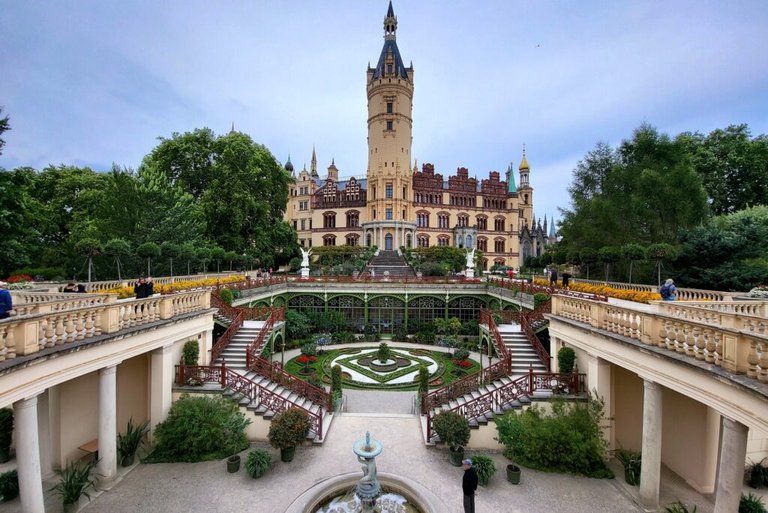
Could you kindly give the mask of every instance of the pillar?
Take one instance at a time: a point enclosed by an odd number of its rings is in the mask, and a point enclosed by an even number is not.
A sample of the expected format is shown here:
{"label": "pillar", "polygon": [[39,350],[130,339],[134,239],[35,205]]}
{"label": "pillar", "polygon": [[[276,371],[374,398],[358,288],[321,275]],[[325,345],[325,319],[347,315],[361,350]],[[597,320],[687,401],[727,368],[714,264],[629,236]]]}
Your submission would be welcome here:
{"label": "pillar", "polygon": [[742,489],[744,466],[746,455],[748,428],[740,423],[722,416],[721,425],[721,436],[717,482],[716,484],[714,513],[726,513],[738,511]]}
{"label": "pillar", "polygon": [[115,479],[117,472],[117,457],[116,438],[117,434],[116,417],[116,366],[113,365],[99,370],[99,389],[98,452],[99,458],[96,468],[100,486],[108,485]]}
{"label": "pillar", "polygon": [[40,462],[40,450],[38,432],[37,396],[20,400],[14,403],[16,442],[16,457],[19,486],[19,492],[23,513],[45,513],[42,480]]}
{"label": "pillar", "polygon": [[615,447],[613,425],[614,411],[612,397],[612,393],[611,377],[612,367],[611,363],[601,358],[589,354],[587,361],[587,390],[595,390],[598,397],[604,401],[605,405],[605,416],[601,425],[604,437],[608,442],[611,447]]}
{"label": "pillar", "polygon": [[642,437],[642,463],[639,493],[640,504],[647,509],[657,509],[659,502],[660,474],[661,470],[662,428],[662,387],[650,380],[644,380],[643,424]]}
{"label": "pillar", "polygon": [[51,411],[49,396],[50,391],[48,390],[39,395],[37,408],[38,414],[38,431],[39,435],[38,440],[40,452],[40,460],[41,476],[44,478],[52,476],[54,472],[52,461]]}
{"label": "pillar", "polygon": [[154,438],[154,431],[156,426],[166,418],[172,402],[172,386],[173,376],[172,345],[169,345],[152,351],[151,356],[150,383],[150,439]]}

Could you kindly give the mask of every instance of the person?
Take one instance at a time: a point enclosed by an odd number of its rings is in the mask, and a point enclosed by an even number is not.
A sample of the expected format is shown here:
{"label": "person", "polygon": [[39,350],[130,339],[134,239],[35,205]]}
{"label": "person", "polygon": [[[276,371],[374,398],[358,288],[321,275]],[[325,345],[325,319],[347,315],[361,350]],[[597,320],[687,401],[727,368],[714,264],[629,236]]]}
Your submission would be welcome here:
{"label": "person", "polygon": [[81,293],[87,293],[85,285],[81,284],[78,284],[76,287],[76,292]]}
{"label": "person", "polygon": [[676,288],[673,279],[669,278],[665,282],[661,287],[659,292],[661,296],[664,301],[675,301],[676,297]]}
{"label": "person", "polygon": [[464,472],[462,481],[464,513],[475,513],[475,496],[478,484],[478,477],[476,471],[472,465],[472,459],[466,459],[462,461]]}
{"label": "person", "polygon": [[77,292],[78,290],[76,284],[72,282],[69,282],[62,290],[62,292],[67,293]]}
{"label": "person", "polygon": [[550,286],[555,287],[553,286],[557,286],[558,275],[557,270],[556,268],[552,268],[550,272],[549,278],[550,280]]}
{"label": "person", "polygon": [[149,297],[153,295],[153,282],[151,277],[148,277],[145,284],[145,296],[143,297]]}
{"label": "person", "polygon": [[10,293],[7,289],[7,283],[0,280],[0,319],[8,318],[11,314],[13,307],[12,302],[12,298]]}
{"label": "person", "polygon": [[562,284],[563,288],[568,289],[569,285],[569,281],[571,277],[571,274],[565,271],[562,275]]}
{"label": "person", "polygon": [[134,292],[137,299],[147,298],[146,287],[146,281],[144,277],[140,277],[134,287]]}

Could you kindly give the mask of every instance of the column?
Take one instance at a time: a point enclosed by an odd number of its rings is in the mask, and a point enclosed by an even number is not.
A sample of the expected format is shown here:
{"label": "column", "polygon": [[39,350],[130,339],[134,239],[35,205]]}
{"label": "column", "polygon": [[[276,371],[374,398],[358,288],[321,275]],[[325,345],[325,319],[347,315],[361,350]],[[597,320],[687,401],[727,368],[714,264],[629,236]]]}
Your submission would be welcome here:
{"label": "column", "polygon": [[166,419],[169,410],[172,402],[172,386],[173,376],[172,345],[169,345],[152,351],[151,356],[150,385],[150,439],[153,438],[156,425]]}
{"label": "column", "polygon": [[587,390],[595,390],[598,397],[604,401],[605,405],[605,416],[601,425],[604,437],[608,442],[611,447],[615,447],[613,425],[614,411],[612,397],[611,377],[612,369],[611,363],[601,358],[589,354],[587,361]]}
{"label": "column", "polygon": [[46,477],[51,477],[54,473],[52,461],[52,446],[50,405],[49,398],[50,390],[47,390],[38,396],[38,406],[37,404],[39,433],[38,440],[40,451],[40,460],[41,476]]}
{"label": "column", "polygon": [[716,484],[714,513],[730,513],[738,510],[742,489],[744,465],[746,454],[748,428],[740,423],[722,416],[721,425],[721,436],[717,482]]}
{"label": "column", "polygon": [[107,486],[115,479],[117,472],[117,457],[116,438],[117,434],[116,417],[116,366],[110,366],[99,370],[99,408],[98,413],[99,417],[98,424],[98,454],[99,458],[96,469],[100,487]]}
{"label": "column", "polygon": [[662,387],[650,380],[644,380],[643,426],[642,435],[642,463],[640,485],[639,490],[640,504],[647,509],[658,509],[659,497],[661,462],[662,432]]}
{"label": "column", "polygon": [[19,486],[19,492],[23,513],[45,513],[40,462],[40,456],[38,432],[37,396],[31,398],[20,400],[14,403],[16,442],[16,457]]}

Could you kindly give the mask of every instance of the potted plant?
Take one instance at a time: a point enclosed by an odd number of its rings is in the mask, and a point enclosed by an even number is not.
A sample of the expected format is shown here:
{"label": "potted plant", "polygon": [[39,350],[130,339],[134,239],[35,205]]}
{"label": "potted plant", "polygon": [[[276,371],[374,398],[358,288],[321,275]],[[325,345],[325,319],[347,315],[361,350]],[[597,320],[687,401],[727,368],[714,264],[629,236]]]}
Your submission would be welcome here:
{"label": "potted plant", "polygon": [[488,485],[490,479],[496,471],[496,466],[494,461],[490,456],[483,454],[476,454],[471,457],[472,465],[475,469],[478,477],[478,481],[480,485],[484,486]]}
{"label": "potted plant", "polygon": [[17,470],[16,469],[0,474],[0,502],[5,502],[15,499],[19,494],[19,487]]}
{"label": "potted plant", "polygon": [[742,493],[740,498],[738,513],[765,513],[766,509],[762,497],[749,492],[748,495]]}
{"label": "potted plant", "polygon": [[455,466],[461,466],[461,463],[464,458],[464,447],[468,444],[470,437],[470,429],[469,422],[465,417],[458,413],[450,411],[445,411],[437,414],[432,421],[432,425],[436,433],[442,442],[449,446],[451,464]]}
{"label": "potted plant", "polygon": [[245,466],[247,473],[253,478],[258,478],[263,476],[270,468],[272,461],[272,457],[270,453],[263,449],[255,449],[249,453]]}
{"label": "potted plant", "polygon": [[636,486],[640,484],[641,461],[641,453],[637,451],[633,451],[624,449],[615,450],[616,457],[624,468],[626,481],[628,485]]}
{"label": "potted plant", "polygon": [[134,428],[131,417],[128,422],[125,434],[117,434],[117,452],[123,467],[127,467],[133,464],[135,459],[135,454],[143,442],[145,434],[149,431],[149,420],[135,427]]}
{"label": "potted plant", "polygon": [[747,467],[745,473],[746,482],[751,487],[756,489],[768,486],[768,466],[763,465],[768,459],[768,458],[756,463],[752,462]]}
{"label": "potted plant", "polygon": [[512,464],[508,464],[506,467],[507,480],[511,483],[517,485],[520,481],[521,471],[518,465]]}
{"label": "potted plant", "polygon": [[275,415],[271,422],[268,434],[269,441],[272,446],[281,450],[281,461],[286,462],[292,461],[295,453],[296,446],[301,444],[309,434],[310,426],[309,416],[306,411],[298,408],[289,408]]}
{"label": "potted plant", "polygon": [[59,495],[62,499],[65,513],[76,511],[80,499],[83,495],[89,499],[88,488],[93,487],[95,482],[91,474],[96,465],[96,461],[90,461],[86,462],[68,462],[65,467],[57,472],[60,477],[60,482],[50,490]]}
{"label": "potted plant", "polygon": [[227,471],[230,473],[235,473],[240,469],[241,458],[239,454],[228,456],[227,461]]}
{"label": "potted plant", "polygon": [[9,408],[2,408],[0,411],[0,463],[4,463],[10,460],[10,449],[14,424],[14,412]]}
{"label": "potted plant", "polygon": [[575,351],[571,348],[565,346],[559,349],[557,356],[558,360],[558,367],[559,373],[564,374],[569,374],[573,372],[575,361]]}
{"label": "potted plant", "polygon": [[680,501],[677,501],[665,507],[664,513],[697,513],[697,506],[693,505],[693,509],[689,509],[689,506],[685,504]]}

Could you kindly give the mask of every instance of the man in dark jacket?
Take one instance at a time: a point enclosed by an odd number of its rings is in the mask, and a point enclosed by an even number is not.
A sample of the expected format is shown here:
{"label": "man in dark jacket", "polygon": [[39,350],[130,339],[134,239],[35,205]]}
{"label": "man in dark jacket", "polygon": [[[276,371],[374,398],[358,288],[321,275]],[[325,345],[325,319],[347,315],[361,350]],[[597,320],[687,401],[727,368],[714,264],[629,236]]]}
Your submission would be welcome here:
{"label": "man in dark jacket", "polygon": [[10,316],[10,312],[13,308],[12,302],[12,298],[10,293],[7,289],[7,283],[0,281],[0,319],[6,318]]}
{"label": "man in dark jacket", "polygon": [[472,465],[472,459],[466,459],[461,463],[463,464],[464,474],[462,482],[463,494],[463,504],[465,513],[475,513],[475,495],[478,484],[478,477],[476,472]]}
{"label": "man in dark jacket", "polygon": [[134,287],[134,291],[136,299],[140,299],[148,297],[146,285],[146,281],[144,277],[140,277],[138,281]]}

